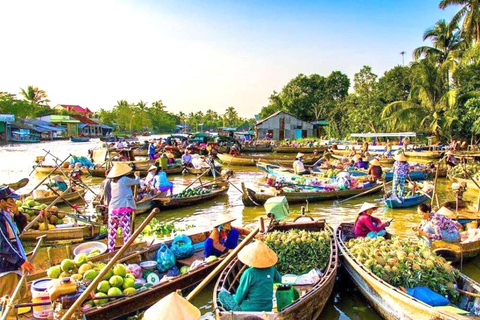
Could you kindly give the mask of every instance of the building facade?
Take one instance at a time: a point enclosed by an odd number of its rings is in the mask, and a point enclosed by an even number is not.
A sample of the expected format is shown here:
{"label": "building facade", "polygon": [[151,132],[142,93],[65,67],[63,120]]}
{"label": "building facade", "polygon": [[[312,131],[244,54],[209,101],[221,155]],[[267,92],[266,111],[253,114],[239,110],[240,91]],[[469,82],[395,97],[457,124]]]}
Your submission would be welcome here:
{"label": "building facade", "polygon": [[268,133],[273,140],[282,140],[289,139],[291,140],[303,138],[309,138],[313,137],[313,129],[314,127],[312,123],[301,120],[283,111],[277,111],[277,112],[264,119],[257,121],[255,128],[257,139],[264,139]]}

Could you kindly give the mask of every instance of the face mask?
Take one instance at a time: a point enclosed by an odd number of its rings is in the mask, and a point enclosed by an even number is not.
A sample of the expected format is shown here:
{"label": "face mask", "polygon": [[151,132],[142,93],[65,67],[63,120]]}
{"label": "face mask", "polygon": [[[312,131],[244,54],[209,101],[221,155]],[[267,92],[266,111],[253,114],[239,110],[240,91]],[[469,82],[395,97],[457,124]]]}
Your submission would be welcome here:
{"label": "face mask", "polygon": [[222,231],[224,228],[224,226],[222,225],[218,226],[217,229],[218,231]]}

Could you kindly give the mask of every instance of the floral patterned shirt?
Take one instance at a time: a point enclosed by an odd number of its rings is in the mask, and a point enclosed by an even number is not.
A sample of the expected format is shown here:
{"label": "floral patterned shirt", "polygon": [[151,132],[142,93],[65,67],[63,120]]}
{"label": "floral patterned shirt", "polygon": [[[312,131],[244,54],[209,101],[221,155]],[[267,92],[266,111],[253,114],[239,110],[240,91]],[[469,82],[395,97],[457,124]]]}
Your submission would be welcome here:
{"label": "floral patterned shirt", "polygon": [[437,240],[441,240],[442,239],[442,235],[444,230],[448,232],[449,233],[457,233],[458,231],[457,227],[455,222],[448,218],[442,215],[437,213],[433,213],[431,221],[432,221],[435,230],[435,234],[429,234],[429,238]]}
{"label": "floral patterned shirt", "polygon": [[398,175],[404,175],[404,176],[408,175],[409,171],[409,166],[408,162],[395,161],[393,168],[393,172]]}

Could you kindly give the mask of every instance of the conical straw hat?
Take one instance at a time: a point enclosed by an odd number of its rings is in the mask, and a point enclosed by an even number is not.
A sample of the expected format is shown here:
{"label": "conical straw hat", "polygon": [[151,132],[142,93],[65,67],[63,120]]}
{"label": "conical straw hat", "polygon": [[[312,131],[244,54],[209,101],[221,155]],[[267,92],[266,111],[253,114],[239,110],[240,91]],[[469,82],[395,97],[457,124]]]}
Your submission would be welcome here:
{"label": "conical straw hat", "polygon": [[441,207],[437,212],[437,213],[442,215],[446,217],[452,218],[455,217],[454,211],[453,213],[450,209],[449,209],[445,207]]}
{"label": "conical straw hat", "polygon": [[400,161],[407,161],[407,159],[403,152],[399,154],[398,153],[395,157],[395,160]]}
{"label": "conical straw hat", "polygon": [[362,204],[362,206],[358,212],[358,214],[360,214],[369,209],[377,209],[378,207],[377,205],[372,203],[366,202]]}
{"label": "conical straw hat", "polygon": [[357,160],[360,160],[362,158],[361,155],[357,154],[354,156],[355,160],[359,161]]}
{"label": "conical straw hat", "polygon": [[267,268],[272,266],[276,264],[278,260],[276,253],[267,246],[264,242],[260,241],[256,241],[245,246],[238,254],[238,257],[240,261],[249,266],[257,268]]}
{"label": "conical straw hat", "polygon": [[374,166],[379,166],[381,165],[378,159],[374,158],[376,159],[371,160],[369,163]]}
{"label": "conical straw hat", "polygon": [[144,314],[144,320],[165,320],[169,319],[182,320],[197,320],[201,317],[201,313],[198,308],[197,308],[185,299],[174,292],[172,292],[167,296],[160,300],[148,309]]}
{"label": "conical straw hat", "polygon": [[297,152],[296,158],[300,158],[304,156],[304,154],[299,152],[298,154]]}
{"label": "conical straw hat", "polygon": [[129,166],[125,164],[121,163],[115,163],[111,170],[110,171],[107,176],[107,178],[114,178],[122,176],[127,174],[132,171],[132,168]]}
{"label": "conical straw hat", "polygon": [[222,214],[219,218],[214,221],[213,224],[214,227],[228,223],[233,221],[237,219],[231,215],[227,214]]}

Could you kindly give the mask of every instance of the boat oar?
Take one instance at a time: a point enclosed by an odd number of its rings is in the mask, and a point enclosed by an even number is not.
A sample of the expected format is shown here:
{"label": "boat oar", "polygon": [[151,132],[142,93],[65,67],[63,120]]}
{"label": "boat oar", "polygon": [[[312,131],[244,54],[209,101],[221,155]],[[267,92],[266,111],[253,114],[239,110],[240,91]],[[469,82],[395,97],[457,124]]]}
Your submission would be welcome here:
{"label": "boat oar", "polygon": [[209,169],[207,170],[200,175],[196,177],[197,178],[193,180],[184,190],[186,190],[190,188],[193,184],[203,176],[209,172],[211,170]]}
{"label": "boat oar", "polygon": [[161,211],[157,207],[151,211],[151,212],[138,228],[135,231],[131,237],[118,251],[112,258],[106,266],[101,270],[97,276],[77,299],[73,305],[69,308],[61,319],[62,320],[70,320],[73,314],[81,305],[90,294],[97,286],[105,275],[130,246],[152,219],[152,218]]}
{"label": "boat oar", "polygon": [[[430,199],[432,199],[432,197],[428,194],[422,190],[420,189],[416,189],[415,187],[415,191],[417,191],[426,196]],[[408,177],[408,181],[414,185],[416,186],[416,182],[413,181],[413,179],[412,181],[410,177]]]}
{"label": "boat oar", "polygon": [[386,183],[365,191],[361,193],[340,201],[336,200],[335,200],[333,204],[336,206],[342,203],[358,197],[365,195],[374,191],[376,191],[393,182],[393,180]]}
{"label": "boat oar", "polygon": [[247,237],[239,244],[237,246],[234,250],[230,252],[226,258],[201,282],[190,292],[186,298],[189,301],[204,288],[207,284],[215,278],[217,274],[225,268],[228,263],[235,258],[240,250],[252,240],[259,231],[259,226],[249,233]]}
{"label": "boat oar", "polygon": [[32,193],[35,190],[47,180],[55,171],[59,169],[59,166],[66,162],[71,156],[70,154],[66,159],[65,159],[59,164],[41,181],[32,189]]}
{"label": "boat oar", "polygon": [[[10,304],[9,302],[6,306],[0,319],[3,320],[7,319],[8,314],[10,311],[13,305],[11,303],[16,300],[16,298],[18,295],[30,272],[26,271],[22,276],[17,285],[12,295],[9,299]],[[37,238],[38,241],[36,246],[34,249],[29,261],[31,263],[33,262],[44,239],[47,235],[43,235]]]}

